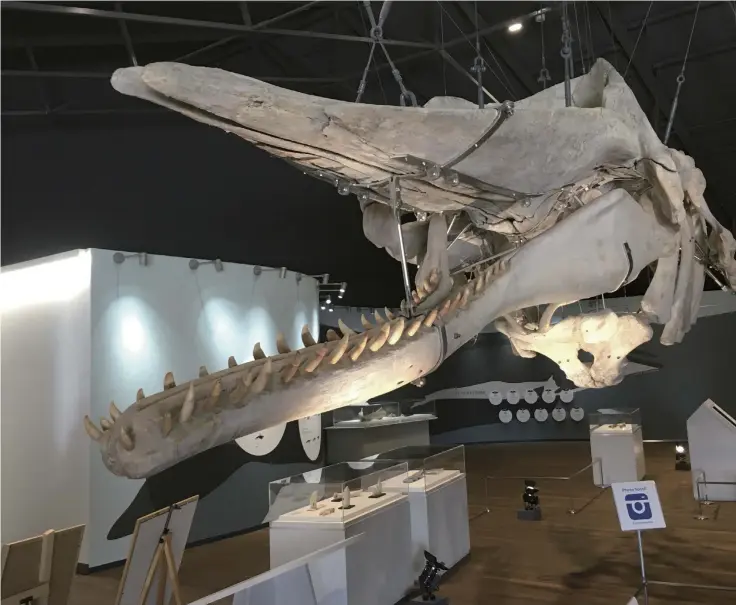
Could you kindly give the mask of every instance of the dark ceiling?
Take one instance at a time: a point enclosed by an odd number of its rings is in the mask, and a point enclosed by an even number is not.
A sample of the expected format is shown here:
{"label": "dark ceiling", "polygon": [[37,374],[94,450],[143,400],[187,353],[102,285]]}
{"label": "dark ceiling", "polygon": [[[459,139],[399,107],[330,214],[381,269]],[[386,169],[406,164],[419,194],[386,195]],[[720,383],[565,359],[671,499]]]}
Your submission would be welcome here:
{"label": "dark ceiling", "polygon": [[[395,304],[402,292],[400,266],[362,238],[359,204],[238,140],[113,91],[108,78],[116,67],[173,60],[228,69],[307,93],[354,101],[370,48],[370,24],[362,2],[96,2],[80,3],[2,2],[2,123],[3,127],[2,262],[8,264],[76,247],[99,247],[280,266],[311,274],[327,272],[350,285],[346,302],[357,305]],[[736,6],[735,2],[568,2],[576,75],[601,56],[616,66],[626,78],[660,136],[664,135],[691,32],[695,26],[669,144],[692,155],[708,180],[707,199],[715,214],[734,231],[736,191],[730,179],[736,152]],[[480,50],[486,66],[482,83],[499,101],[519,99],[539,91],[543,55],[553,84],[562,81],[560,2],[393,2],[384,27],[385,46],[420,105],[439,94],[478,99],[471,69],[476,53],[475,30],[480,29]],[[383,54],[377,50],[369,71],[362,102],[397,105],[400,91]],[[523,30],[513,34],[506,29],[513,19],[524,24]],[[549,9],[542,25],[532,17],[541,8]],[[377,19],[381,2],[371,3]]]}

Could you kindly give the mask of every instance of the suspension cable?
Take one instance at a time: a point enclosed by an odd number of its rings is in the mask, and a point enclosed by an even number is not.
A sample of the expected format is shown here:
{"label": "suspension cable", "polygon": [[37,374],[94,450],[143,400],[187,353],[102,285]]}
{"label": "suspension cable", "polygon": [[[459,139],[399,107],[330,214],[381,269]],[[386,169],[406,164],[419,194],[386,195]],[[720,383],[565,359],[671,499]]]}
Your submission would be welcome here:
{"label": "suspension cable", "polygon": [[676,79],[677,85],[676,91],[669,117],[663,142],[666,145],[669,139],[674,121],[679,100],[681,89],[685,81],[685,72],[686,68],[692,41],[697,22],[700,4],[698,0],[696,7],[695,13],[684,58],[680,72]]}
{"label": "suspension cable", "polygon": [[560,56],[562,57],[564,65],[564,83],[565,101],[566,107],[572,106],[571,80],[574,76],[572,56],[571,40],[571,36],[568,17],[568,4],[567,0],[563,0],[562,5],[562,12],[561,16],[562,22],[562,47],[560,51]]}
{"label": "suspension cable", "polygon": [[536,16],[535,20],[540,24],[541,40],[541,68],[537,82],[541,84],[544,90],[547,86],[547,82],[551,80],[550,73],[546,66],[545,40],[544,39],[544,23],[546,19],[545,13],[541,13]]}
{"label": "suspension cable", "polygon": [[646,14],[642,23],[635,43],[627,65],[623,75],[624,80],[625,79],[636,52],[643,32],[647,24],[648,20],[652,7],[654,3],[654,0],[651,0]]}
{"label": "suspension cable", "polygon": [[383,41],[383,26],[390,10],[392,2],[391,0],[384,0],[379,16],[378,22],[376,22],[369,0],[364,0],[363,5],[365,9],[371,25],[370,37],[372,38],[372,48],[377,44],[382,50],[391,69],[392,74],[400,89],[400,102],[401,106],[405,106],[409,104],[414,107],[418,107],[416,96],[405,85],[400,72],[391,58],[389,53]]}
{"label": "suspension cable", "polygon": [[581,63],[583,72],[586,73],[588,72],[588,68],[585,61],[583,53],[583,38],[581,37],[577,7],[577,3],[575,0],[573,3],[577,36],[578,43]]}
{"label": "suspension cable", "polygon": [[482,74],[486,69],[481,51],[479,30],[478,17],[478,11],[477,0],[474,2],[475,10],[475,19],[476,41],[475,43],[476,55],[471,71],[476,74],[477,90],[477,99],[479,109],[484,109],[484,93],[482,81]]}

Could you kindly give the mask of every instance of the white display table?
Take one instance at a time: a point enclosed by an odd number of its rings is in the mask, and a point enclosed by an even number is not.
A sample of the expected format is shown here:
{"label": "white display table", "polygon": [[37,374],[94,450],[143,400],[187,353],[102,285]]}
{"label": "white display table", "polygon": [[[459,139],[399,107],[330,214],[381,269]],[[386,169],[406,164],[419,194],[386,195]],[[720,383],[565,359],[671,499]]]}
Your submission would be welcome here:
{"label": "white display table", "polygon": [[[736,420],[709,398],[691,415],[687,422],[689,453],[691,465],[694,497],[698,499],[697,481],[720,482],[736,482]],[[700,485],[700,497],[705,500],[720,501],[736,501],[736,484],[711,485]]]}
{"label": "white display table", "polygon": [[[270,563],[273,568],[327,546],[360,534],[365,534],[359,542],[346,550],[333,571],[337,587],[347,585],[347,600],[349,605],[391,605],[401,600],[412,587],[415,579],[411,564],[411,519],[409,501],[406,495],[388,491],[382,498],[369,499],[368,492],[353,492],[351,503],[354,507],[347,511],[338,511],[340,504],[322,500],[317,511],[310,511],[307,505],[279,517],[270,523]],[[337,511],[326,516],[319,516],[320,511],[334,507]]]}
{"label": "white display table", "polygon": [[591,459],[601,459],[601,465],[593,464],[593,470],[594,485],[601,487],[608,486],[616,482],[641,481],[646,473],[641,426],[627,424],[602,424],[590,432]]}
{"label": "white display table", "polygon": [[[409,499],[411,511],[412,562],[414,578],[421,573],[425,565],[424,550],[428,551],[434,555],[449,568],[455,565],[470,552],[469,525],[466,474],[455,470],[428,471],[425,477],[409,485]],[[388,488],[401,481],[401,478],[393,478],[383,484]]]}

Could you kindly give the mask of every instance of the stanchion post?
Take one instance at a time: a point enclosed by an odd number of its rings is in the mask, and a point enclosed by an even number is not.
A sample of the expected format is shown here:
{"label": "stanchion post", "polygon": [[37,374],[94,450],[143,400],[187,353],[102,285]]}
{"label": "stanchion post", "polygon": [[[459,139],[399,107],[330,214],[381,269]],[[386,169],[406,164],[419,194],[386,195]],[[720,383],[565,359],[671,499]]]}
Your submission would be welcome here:
{"label": "stanchion post", "polygon": [[642,533],[639,529],[637,532],[637,536],[639,555],[641,571],[642,583],[644,593],[644,597],[645,605],[648,605],[648,586],[645,568],[645,563],[644,558],[642,538]]}

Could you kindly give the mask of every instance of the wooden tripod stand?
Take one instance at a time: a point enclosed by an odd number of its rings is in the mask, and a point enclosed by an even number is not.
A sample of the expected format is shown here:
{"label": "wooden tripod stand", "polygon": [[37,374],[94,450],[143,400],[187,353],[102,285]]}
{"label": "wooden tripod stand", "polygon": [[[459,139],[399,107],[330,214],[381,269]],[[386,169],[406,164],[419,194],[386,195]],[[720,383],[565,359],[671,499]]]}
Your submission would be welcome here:
{"label": "wooden tripod stand", "polygon": [[165,596],[167,584],[167,578],[170,583],[175,604],[178,605],[183,605],[181,597],[177,570],[171,543],[171,533],[166,528],[160,539],[146,576],[140,601],[140,605],[145,605],[149,596],[157,572],[159,577],[157,597],[155,601],[156,605],[167,605],[165,602]]}

